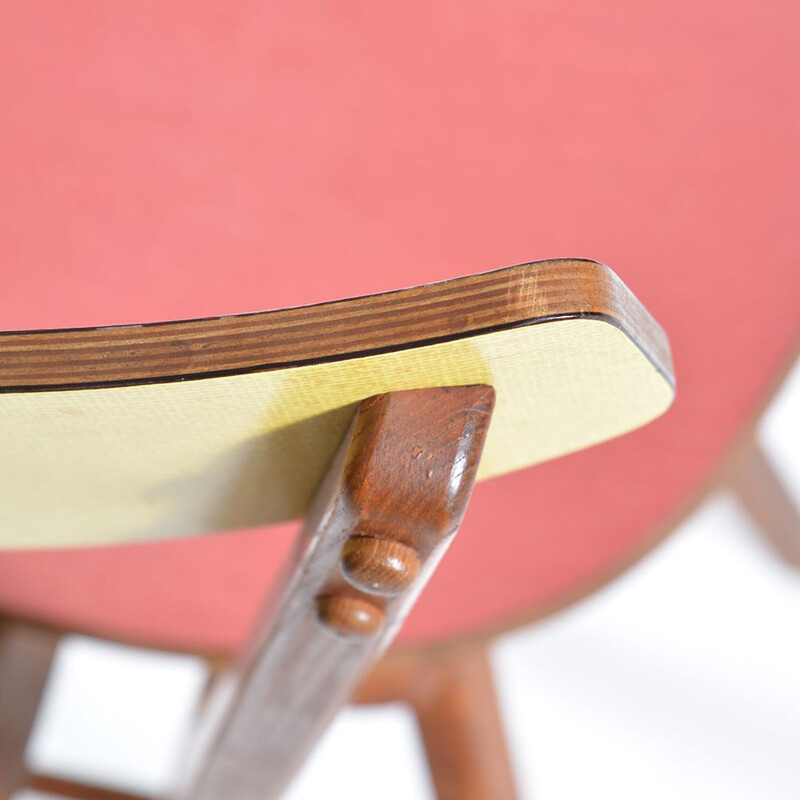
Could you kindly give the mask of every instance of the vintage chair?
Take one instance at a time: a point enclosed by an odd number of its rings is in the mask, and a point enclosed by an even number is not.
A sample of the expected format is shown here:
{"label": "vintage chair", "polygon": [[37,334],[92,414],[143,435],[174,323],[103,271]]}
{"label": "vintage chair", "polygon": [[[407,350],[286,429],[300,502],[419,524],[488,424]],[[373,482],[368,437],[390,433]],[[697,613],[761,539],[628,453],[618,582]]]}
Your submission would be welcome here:
{"label": "vintage chair", "polygon": [[[395,293],[282,311],[166,324],[7,334],[0,342],[0,404],[4,428],[4,546],[25,548],[100,545],[192,535],[277,523],[305,514],[305,526],[252,638],[235,663],[220,719],[214,713],[186,797],[277,797],[328,719],[348,697],[365,667],[388,645],[458,527],[477,474],[489,478],[583,448],[647,423],[672,404],[673,380],[667,338],[610,269],[585,259],[534,263]],[[12,729],[9,738],[29,727],[32,703]],[[41,672],[39,657],[22,674]],[[462,664],[469,676],[474,668],[468,657]]]}
{"label": "vintage chair", "polygon": [[[612,264],[670,334],[681,390],[671,412],[640,431],[584,452],[478,483],[461,532],[400,633],[396,660],[362,692],[365,700],[411,691],[400,662],[431,676],[462,675],[448,687],[489,682],[480,647],[492,633],[543,616],[588,593],[645,553],[711,488],[735,452],[746,455],[737,474],[768,532],[780,533],[784,551],[796,554],[792,509],[771,479],[768,465],[745,439],[797,343],[800,231],[791,214],[800,204],[796,52],[797,4],[772,0],[758,10],[764,26],[757,37],[749,8],[726,7],[724,24],[689,1],[650,7],[629,3],[617,17],[595,4],[507,4],[364,6],[354,3],[217,6],[118,4],[101,12],[89,3],[20,4],[6,10],[0,36],[4,72],[0,236],[2,329],[76,328],[206,317],[267,307],[285,308],[441,280],[536,256],[581,252]],[[297,531],[294,522],[263,529],[144,544],[0,553],[0,608],[27,626],[6,633],[3,669],[26,677],[10,694],[20,719],[3,741],[15,766],[53,645],[31,622],[154,646],[225,656],[240,649]],[[487,736],[470,756],[473,774],[461,773],[473,791],[499,798],[509,791],[496,725],[481,726]],[[242,491],[243,509],[263,490],[265,474],[257,468],[232,477],[223,458],[209,463],[208,501]],[[436,691],[412,698],[430,742],[442,712],[491,714],[491,692],[475,690],[473,709]],[[189,485],[178,480],[147,496],[157,508]],[[63,432],[82,418],[67,413],[49,452],[65,456]],[[208,354],[201,349],[163,355],[201,368]],[[475,314],[503,312],[506,300],[486,298]],[[31,382],[33,404],[61,396]],[[347,424],[344,411],[328,440],[329,455]],[[103,369],[115,359],[93,360],[90,348],[81,369]],[[23,374],[7,352],[1,360],[6,376]],[[140,368],[138,343],[118,354]],[[15,465],[4,460],[2,479],[19,482]],[[439,770],[436,781],[443,796],[452,777]],[[542,287],[529,287],[529,307],[536,309]],[[16,434],[17,422],[4,416],[2,432]],[[318,457],[312,436],[300,454]],[[764,504],[758,482],[779,499]],[[468,660],[448,659],[447,642]],[[382,317],[365,336],[381,335]],[[423,341],[437,338],[426,321]],[[192,381],[170,386],[191,393]]]}
{"label": "vintage chair", "polygon": [[[223,683],[226,713],[208,724],[216,734],[203,748],[187,797],[277,797],[332,713],[348,697],[364,668],[386,646],[449,543],[465,508],[489,429],[483,475],[552,456],[547,439],[565,452],[642,423],[671,403],[670,357],[662,333],[610,270],[593,262],[567,260],[536,263],[386,295],[285,311],[148,326],[20,333],[4,336],[0,345],[4,430],[4,546],[92,544],[96,537],[135,537],[144,512],[149,537],[235,525],[280,519],[309,507],[310,486],[319,486],[302,534],[249,641]],[[475,642],[396,651],[358,691],[360,702],[408,701],[417,715],[440,798],[513,797],[513,784],[482,637]],[[23,751],[61,630],[34,620],[6,616],[0,631],[0,765],[5,795],[25,784],[79,798],[122,798],[118,793],[24,772]],[[798,515],[755,445],[749,424],[714,483],[734,489],[782,555],[797,564]],[[315,332],[302,348],[340,340],[373,344],[354,355],[345,351],[298,361],[307,365],[286,367],[279,359],[285,329]],[[85,557],[131,554],[131,549],[57,551],[57,567],[102,606],[104,590]],[[68,588],[50,594],[53,605],[38,617],[57,621],[72,601]],[[4,557],[33,577],[45,552]],[[492,324],[470,328],[487,292],[504,299],[486,310]],[[206,368],[231,354],[252,359],[254,368]],[[421,318],[425,323],[437,344],[420,344],[413,338]],[[208,653],[217,679],[225,670],[227,658]],[[135,342],[136,365],[115,356]],[[95,509],[108,503],[116,512],[94,523]],[[399,324],[370,333],[375,317]],[[518,436],[544,420],[543,436]],[[354,407],[351,395],[380,393]],[[153,516],[152,483],[163,495]],[[159,545],[139,546],[150,558],[159,556]],[[368,336],[395,336],[389,346],[357,334]],[[436,388],[442,374],[449,387]],[[110,576],[126,574],[122,564]]]}

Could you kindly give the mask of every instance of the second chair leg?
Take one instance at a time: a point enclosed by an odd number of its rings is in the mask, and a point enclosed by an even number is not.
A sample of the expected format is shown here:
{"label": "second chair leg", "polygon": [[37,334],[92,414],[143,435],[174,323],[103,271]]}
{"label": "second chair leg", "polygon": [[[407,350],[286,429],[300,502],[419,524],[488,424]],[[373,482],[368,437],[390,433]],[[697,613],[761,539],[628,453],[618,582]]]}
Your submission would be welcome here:
{"label": "second chair leg", "polygon": [[454,657],[435,659],[416,699],[415,708],[433,779],[440,800],[511,800],[516,794],[491,672],[484,648],[471,648]]}
{"label": "second chair leg", "polygon": [[773,549],[786,561],[796,567],[800,567],[800,511],[755,438],[751,438],[732,463],[727,482],[746,512],[757,525]]}
{"label": "second chair leg", "polygon": [[417,718],[438,800],[515,800],[517,794],[486,647],[474,646],[413,655],[390,655],[363,685],[356,698],[361,702],[405,701],[412,706]]}
{"label": "second chair leg", "polygon": [[0,620],[0,800],[5,800],[26,785],[27,777],[24,761],[24,755],[29,735],[32,730],[58,639],[57,635],[48,631]]}

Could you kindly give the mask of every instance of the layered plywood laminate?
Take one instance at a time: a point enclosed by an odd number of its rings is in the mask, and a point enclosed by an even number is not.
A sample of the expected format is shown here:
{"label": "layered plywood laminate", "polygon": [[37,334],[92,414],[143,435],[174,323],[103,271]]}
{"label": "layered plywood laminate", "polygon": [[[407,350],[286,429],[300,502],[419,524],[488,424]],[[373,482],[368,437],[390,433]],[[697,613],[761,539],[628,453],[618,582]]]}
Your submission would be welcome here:
{"label": "layered plywood laminate", "polygon": [[497,402],[478,477],[482,480],[590,446],[645,424],[668,408],[674,393],[669,349],[662,331],[617,277],[605,266],[586,260],[555,260],[524,265],[412,289],[322,305],[239,316],[141,326],[0,334],[0,487],[0,547],[34,547],[108,543],[165,538],[272,523],[302,516],[361,399],[380,393],[425,387],[488,384],[496,390]]}

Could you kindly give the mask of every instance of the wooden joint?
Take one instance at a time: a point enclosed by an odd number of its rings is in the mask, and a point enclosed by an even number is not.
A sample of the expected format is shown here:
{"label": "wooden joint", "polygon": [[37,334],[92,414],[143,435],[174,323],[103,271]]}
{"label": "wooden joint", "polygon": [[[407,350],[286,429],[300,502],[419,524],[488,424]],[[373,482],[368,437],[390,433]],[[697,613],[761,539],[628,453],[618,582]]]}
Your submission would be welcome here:
{"label": "wooden joint", "polygon": [[494,390],[485,385],[400,391],[372,397],[361,402],[348,432],[312,504],[284,586],[265,612],[265,621],[236,669],[239,683],[211,732],[201,732],[206,753],[194,759],[199,766],[181,797],[202,800],[225,796],[234,800],[264,800],[278,795],[339,706],[346,701],[363,671],[388,646],[457,530],[471,493],[494,404]]}
{"label": "wooden joint", "polygon": [[317,597],[317,607],[320,620],[330,629],[340,634],[348,636],[370,636],[376,633],[384,622],[385,616],[383,609],[377,604],[365,598],[344,594],[327,594]]}
{"label": "wooden joint", "polygon": [[412,547],[390,539],[356,535],[347,540],[342,550],[341,567],[345,578],[355,587],[367,593],[389,596],[394,596],[409,588],[418,576],[420,565],[420,558]]}

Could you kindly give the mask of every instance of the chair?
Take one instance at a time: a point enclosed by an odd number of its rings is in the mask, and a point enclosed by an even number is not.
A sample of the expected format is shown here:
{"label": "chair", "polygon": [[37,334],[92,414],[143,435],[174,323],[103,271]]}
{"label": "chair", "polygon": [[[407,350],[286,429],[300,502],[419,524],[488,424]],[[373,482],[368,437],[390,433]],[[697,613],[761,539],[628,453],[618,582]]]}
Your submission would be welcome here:
{"label": "chair", "polygon": [[221,721],[213,715],[185,792],[192,798],[277,796],[336,709],[346,700],[364,669],[388,645],[457,529],[477,475],[488,478],[582,448],[645,424],[670,406],[674,392],[667,338],[610,269],[585,259],[535,263],[391,294],[260,314],[153,325],[6,334],[0,345],[5,454],[4,546],[25,548],[92,545],[190,535],[279,522],[302,513],[307,518],[283,577],[233,671]]}
{"label": "chair", "polygon": [[[151,327],[149,344],[137,327],[7,335],[0,355],[15,354],[2,398],[8,453],[15,477],[3,511],[11,523],[10,546],[70,544],[132,534],[114,523],[139,518],[137,506],[149,504],[148,482],[135,480],[141,463],[154,465],[144,473],[170,488],[156,450],[167,437],[190,462],[217,468],[194,439],[197,423],[186,411],[199,396],[204,421],[221,407],[239,426],[252,391],[242,390],[243,380],[283,389],[249,435],[255,447],[230,447],[243,436],[224,431],[222,469],[235,478],[258,468],[261,493],[234,492],[228,513],[272,516],[285,512],[287,502],[309,505],[304,491],[287,498],[288,483],[275,480],[285,469],[295,480],[331,461],[297,545],[251,642],[232,667],[239,693],[222,727],[212,716],[213,743],[200,758],[195,796],[276,797],[331,714],[347,699],[363,670],[388,643],[449,542],[465,509],[488,429],[497,431],[484,464],[490,470],[554,455],[538,437],[514,437],[535,424],[534,408],[548,420],[549,435],[569,450],[647,420],[671,402],[670,368],[663,335],[607,268],[584,260],[536,263],[382,297],[226,320],[234,332],[214,330],[220,319]],[[417,713],[439,797],[513,797],[514,791],[483,642],[394,653],[357,692],[360,702],[407,701]],[[412,318],[442,296],[464,313],[435,315],[453,328],[440,344],[366,348],[372,355],[320,357],[291,373],[297,379],[286,383],[281,365],[232,373],[194,365],[195,346],[206,359],[244,351],[228,346],[230,339],[260,332],[253,364],[276,363],[266,355],[296,314],[307,328],[369,326],[371,305],[386,318]],[[25,777],[22,753],[60,632],[28,620],[6,618],[3,634],[4,723],[0,730],[7,793],[26,779],[36,787],[89,798],[98,790],[44,777]],[[747,432],[719,477],[736,491],[784,558],[796,559],[797,513]],[[193,470],[182,464],[186,479],[168,496],[165,510],[147,531],[148,537],[173,534],[180,515],[203,530],[194,501],[207,499],[209,467]],[[492,307],[490,333],[460,330],[489,285],[499,285],[498,296],[528,298],[533,283],[560,309],[513,305]],[[145,374],[126,382],[115,370],[131,369],[112,355],[127,345],[114,337],[136,337]],[[126,513],[93,532],[91,509],[109,497]],[[460,384],[474,368],[489,376],[503,398],[492,427],[493,388]],[[360,404],[351,426],[352,402],[340,409],[341,392],[361,392],[400,386]],[[227,491],[206,504],[209,524],[232,526],[224,516]],[[38,440],[48,445],[60,435],[83,445],[43,459]],[[412,385],[463,369],[452,388],[405,388]],[[86,344],[102,353],[109,378],[103,383],[85,358]],[[333,426],[344,438],[333,461],[323,446]],[[176,381],[181,362],[199,370]],[[302,424],[284,420],[282,407],[303,418]],[[410,339],[415,326],[401,323],[396,328]],[[390,371],[368,361],[403,363]],[[584,298],[605,295],[591,311]],[[333,402],[335,414],[313,406]],[[309,337],[315,348],[329,336]],[[198,335],[198,325],[205,327],[211,342]],[[65,411],[77,421],[64,427]],[[352,367],[361,382],[351,387]],[[37,503],[25,491],[34,485]]]}
{"label": "chair", "polygon": [[[222,11],[184,6],[114,8],[101,16],[88,4],[14,7],[0,30],[6,75],[3,98],[11,123],[0,127],[4,176],[0,183],[3,329],[57,328],[157,321],[307,304],[451,278],[540,254],[587,253],[611,262],[669,332],[682,387],[671,413],[642,430],[597,448],[478,484],[459,537],[401,631],[398,647],[479,641],[495,632],[543,616],[590,592],[653,547],[705,492],[770,393],[798,338],[797,226],[787,223],[787,210],[798,206],[794,64],[797,6],[772,0],[759,37],[746,9],[728,8],[724,24],[687,2],[653,10],[632,3],[618,19],[590,2],[549,8],[514,2],[501,14],[489,3],[455,9],[420,4],[368,10],[355,4],[255,9],[231,2]],[[129,641],[213,654],[238,651],[296,530],[282,524],[271,529],[144,545],[0,554],[0,605],[12,616]],[[503,548],[485,548],[489,536],[502,535]]]}

